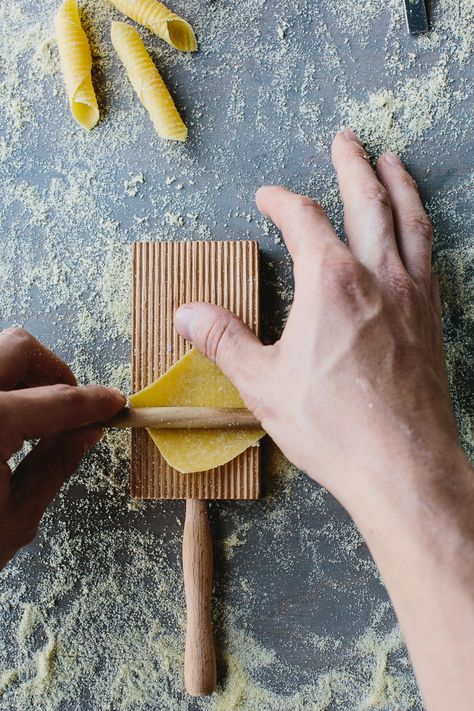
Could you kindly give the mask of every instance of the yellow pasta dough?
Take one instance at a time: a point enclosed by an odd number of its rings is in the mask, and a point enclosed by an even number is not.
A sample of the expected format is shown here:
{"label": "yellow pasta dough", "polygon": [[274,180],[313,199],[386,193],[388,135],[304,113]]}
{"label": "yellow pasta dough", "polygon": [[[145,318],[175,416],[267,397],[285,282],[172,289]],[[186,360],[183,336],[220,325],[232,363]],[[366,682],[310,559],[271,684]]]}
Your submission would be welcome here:
{"label": "yellow pasta dough", "polygon": [[[154,383],[132,396],[129,401],[133,407],[185,406],[208,407],[245,407],[238,392],[216,365],[197,351],[193,349],[181,359]],[[167,462],[180,472],[185,473],[208,470],[228,462],[251,446],[255,445],[265,433],[260,429],[182,430],[164,430],[148,429],[149,434]]]}
{"label": "yellow pasta dough", "polygon": [[118,22],[112,22],[111,37],[113,45],[126,70],[130,81],[138,96],[150,115],[158,135],[163,138],[185,141],[187,137],[187,129],[178,112],[171,96],[136,30],[126,23]]}
{"label": "yellow pasta dough", "polygon": [[196,37],[189,23],[171,11],[164,5],[156,0],[111,0],[115,7],[134,21],[146,27],[169,44],[182,51],[195,51],[197,47]]}
{"label": "yellow pasta dough", "polygon": [[92,59],[88,39],[82,28],[77,7],[75,0],[64,0],[57,12],[54,23],[59,52],[61,67],[65,82],[71,110],[73,116],[80,125],[89,130],[95,126],[99,119],[99,111],[91,77]]}

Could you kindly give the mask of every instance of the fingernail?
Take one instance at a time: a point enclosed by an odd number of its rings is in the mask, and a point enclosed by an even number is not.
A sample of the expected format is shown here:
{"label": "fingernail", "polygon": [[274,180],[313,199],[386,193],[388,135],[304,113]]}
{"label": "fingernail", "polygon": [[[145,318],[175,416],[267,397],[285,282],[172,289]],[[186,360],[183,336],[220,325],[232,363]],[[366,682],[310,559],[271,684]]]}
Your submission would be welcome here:
{"label": "fingernail", "polygon": [[177,331],[182,337],[188,340],[193,340],[193,328],[196,317],[195,311],[190,306],[181,306],[175,314],[174,324]]}
{"label": "fingernail", "polygon": [[386,162],[395,167],[402,167],[402,164],[400,159],[397,154],[393,153],[394,152],[390,152],[383,155]]}
{"label": "fingernail", "polygon": [[341,131],[341,134],[345,139],[355,143],[360,144],[360,141],[358,137],[353,131],[349,129],[344,129],[346,130]]}

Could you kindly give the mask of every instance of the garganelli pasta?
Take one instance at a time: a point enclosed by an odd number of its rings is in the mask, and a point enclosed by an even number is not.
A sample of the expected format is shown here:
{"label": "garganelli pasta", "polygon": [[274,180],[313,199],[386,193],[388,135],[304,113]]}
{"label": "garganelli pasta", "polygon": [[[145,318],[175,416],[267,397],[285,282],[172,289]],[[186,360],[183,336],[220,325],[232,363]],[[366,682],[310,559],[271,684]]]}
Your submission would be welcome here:
{"label": "garganelli pasta", "polygon": [[197,41],[193,30],[188,22],[171,11],[162,3],[155,0],[111,0],[115,7],[131,19],[144,26],[171,45],[182,51],[195,51],[197,47]]}
{"label": "garganelli pasta", "polygon": [[80,125],[89,130],[95,126],[99,119],[99,110],[91,78],[92,58],[87,37],[81,26],[79,14],[75,0],[64,0],[57,12],[54,23],[59,52],[61,67],[65,82],[71,110],[73,116]]}
{"label": "garganelli pasta", "polygon": [[130,81],[138,96],[150,115],[158,135],[163,138],[185,141],[187,137],[187,129],[177,110],[170,94],[136,30],[126,23],[118,22],[112,22],[111,37],[113,45],[126,70]]}

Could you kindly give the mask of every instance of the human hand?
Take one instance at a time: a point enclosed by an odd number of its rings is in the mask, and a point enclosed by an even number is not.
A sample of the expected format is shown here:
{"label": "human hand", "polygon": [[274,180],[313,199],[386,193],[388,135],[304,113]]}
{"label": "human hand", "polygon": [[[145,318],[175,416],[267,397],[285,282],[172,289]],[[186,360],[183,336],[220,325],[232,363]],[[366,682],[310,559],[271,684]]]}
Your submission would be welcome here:
{"label": "human hand", "polygon": [[178,332],[219,365],[240,392],[246,404],[288,458],[335,494],[350,510],[362,478],[373,472],[381,478],[408,459],[432,455],[435,448],[456,447],[457,435],[444,364],[440,304],[437,289],[431,275],[431,228],[414,183],[396,156],[389,154],[379,159],[376,176],[360,143],[352,132],[338,133],[333,144],[333,157],[345,210],[345,228],[349,247],[340,242],[321,207],[308,198],[295,195],[280,187],[264,187],[257,192],[257,205],[281,230],[294,263],[295,293],[290,315],[279,342],[265,347],[234,315],[214,305],[197,303],[179,308],[175,322]]}
{"label": "human hand", "polygon": [[[27,544],[35,537],[41,517],[65,480],[73,473],[84,453],[97,443],[102,433],[101,429],[93,424],[108,419],[125,405],[125,398],[116,391],[100,386],[76,387],[75,377],[65,363],[23,329],[13,328],[0,332],[0,420],[2,424],[0,439],[0,569],[13,557],[18,548]],[[12,473],[8,462],[27,440],[39,440]]]}
{"label": "human hand", "polygon": [[257,205],[281,230],[294,263],[295,293],[290,315],[279,342],[266,347],[233,315],[215,305],[196,303],[179,308],[174,322],[178,332],[219,365],[240,392],[246,404],[289,459],[332,492],[349,511],[367,541],[393,601],[429,711],[473,709],[474,685],[470,672],[474,655],[474,482],[469,465],[460,450],[445,369],[439,296],[431,274],[431,228],[413,181],[395,155],[387,154],[377,162],[377,177],[353,132],[342,132],[333,141],[333,157],[345,212],[345,229],[349,247],[339,241],[320,205],[279,187],[264,187],[257,192]]}

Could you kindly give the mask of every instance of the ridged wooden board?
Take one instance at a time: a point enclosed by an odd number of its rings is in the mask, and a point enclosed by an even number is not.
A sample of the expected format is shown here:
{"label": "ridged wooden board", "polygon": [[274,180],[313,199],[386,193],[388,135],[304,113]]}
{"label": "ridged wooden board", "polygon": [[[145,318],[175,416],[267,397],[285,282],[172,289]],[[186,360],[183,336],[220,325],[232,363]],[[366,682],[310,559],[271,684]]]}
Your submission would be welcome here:
{"label": "ridged wooden board", "polygon": [[[259,262],[258,243],[254,241],[224,241],[212,242],[184,241],[155,243],[139,242],[133,244],[133,320],[132,343],[132,385],[134,393],[152,383],[191,348],[190,344],[178,336],[173,325],[174,313],[182,303],[198,300],[221,305],[231,310],[246,322],[258,335],[259,323]],[[153,499],[253,499],[259,497],[259,447],[252,447],[228,464],[205,472],[182,474],[168,465],[145,430],[132,430],[131,495],[136,498]]]}

